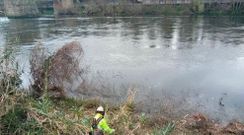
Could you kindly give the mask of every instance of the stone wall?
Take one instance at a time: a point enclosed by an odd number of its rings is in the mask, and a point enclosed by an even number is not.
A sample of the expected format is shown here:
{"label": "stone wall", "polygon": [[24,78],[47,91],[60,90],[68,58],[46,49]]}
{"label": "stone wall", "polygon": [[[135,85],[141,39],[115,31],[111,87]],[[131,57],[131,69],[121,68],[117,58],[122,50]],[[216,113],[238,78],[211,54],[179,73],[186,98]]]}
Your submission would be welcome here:
{"label": "stone wall", "polygon": [[40,13],[39,12],[36,2],[36,0],[4,0],[4,8],[7,16],[10,17],[38,17]]}
{"label": "stone wall", "polygon": [[53,4],[54,12],[55,15],[78,15],[80,14],[80,10],[81,4],[80,0],[53,0]]}

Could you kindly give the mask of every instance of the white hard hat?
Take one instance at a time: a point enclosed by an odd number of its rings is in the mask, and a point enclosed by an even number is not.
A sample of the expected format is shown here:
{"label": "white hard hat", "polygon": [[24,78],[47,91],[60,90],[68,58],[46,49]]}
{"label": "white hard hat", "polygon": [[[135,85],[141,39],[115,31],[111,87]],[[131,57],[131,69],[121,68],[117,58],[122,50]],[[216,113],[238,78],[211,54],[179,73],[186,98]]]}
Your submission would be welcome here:
{"label": "white hard hat", "polygon": [[104,108],[101,106],[99,106],[96,111],[100,112],[104,112]]}

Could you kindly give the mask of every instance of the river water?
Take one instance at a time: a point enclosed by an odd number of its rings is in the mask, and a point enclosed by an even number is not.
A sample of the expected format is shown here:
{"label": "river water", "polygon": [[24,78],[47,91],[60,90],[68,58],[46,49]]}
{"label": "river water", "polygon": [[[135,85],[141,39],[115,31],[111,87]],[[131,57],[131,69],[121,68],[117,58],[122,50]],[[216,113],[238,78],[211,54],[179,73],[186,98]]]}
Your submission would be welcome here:
{"label": "river water", "polygon": [[[210,117],[224,121],[235,119],[244,121],[244,24],[244,17],[149,17],[147,18],[137,17],[131,18],[69,18],[61,19],[49,18],[27,19],[12,19],[0,18],[0,49],[14,47],[17,52],[17,58],[26,72],[23,75],[24,81],[23,85],[28,86],[29,82],[28,65],[28,61],[31,49],[40,41],[51,52],[56,50],[66,43],[73,41],[77,41],[81,43],[85,53],[85,64],[89,66],[89,74],[95,78],[94,84],[102,80],[107,84],[106,88],[111,88],[114,94],[110,95],[115,99],[123,99],[126,95],[126,89],[130,86],[135,88],[137,92],[135,98],[142,111],[149,112],[165,112],[165,109],[171,109],[176,112],[199,111],[208,114]],[[108,95],[112,92],[104,91]]]}

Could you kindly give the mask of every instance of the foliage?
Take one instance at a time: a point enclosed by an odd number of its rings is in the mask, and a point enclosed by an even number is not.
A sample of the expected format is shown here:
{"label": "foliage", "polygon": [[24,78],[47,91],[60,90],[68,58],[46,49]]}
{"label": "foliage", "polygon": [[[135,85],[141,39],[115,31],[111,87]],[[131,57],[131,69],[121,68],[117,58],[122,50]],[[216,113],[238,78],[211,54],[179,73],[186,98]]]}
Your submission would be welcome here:
{"label": "foliage", "polygon": [[83,6],[81,9],[81,15],[86,16],[153,16],[172,15],[179,15],[192,14],[190,5],[151,5],[133,4],[129,4],[107,5],[105,4],[101,5],[90,4]]}
{"label": "foliage", "polygon": [[238,15],[236,16],[241,15],[243,15],[244,11],[244,4],[239,2],[232,2],[234,3],[223,4],[215,3],[209,4],[205,4],[205,9],[203,13],[205,15]]}

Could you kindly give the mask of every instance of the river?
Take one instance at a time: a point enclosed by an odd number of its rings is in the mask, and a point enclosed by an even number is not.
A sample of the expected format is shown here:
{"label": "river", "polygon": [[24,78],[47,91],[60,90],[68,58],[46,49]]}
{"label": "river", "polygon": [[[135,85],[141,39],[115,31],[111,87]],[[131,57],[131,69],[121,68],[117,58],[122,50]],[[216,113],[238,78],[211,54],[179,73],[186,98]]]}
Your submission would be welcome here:
{"label": "river", "polygon": [[[73,41],[77,41],[81,43],[85,53],[84,63],[89,66],[89,75],[94,77],[94,84],[98,80],[103,80],[107,88],[111,88],[113,92],[112,97],[123,99],[126,95],[126,89],[130,86],[136,89],[136,94],[135,99],[143,111],[151,113],[165,112],[165,109],[171,109],[175,112],[202,112],[217,120],[226,121],[237,119],[244,122],[244,24],[244,17],[140,17],[129,18],[62,18],[14,19],[0,18],[0,49],[12,47],[17,51],[17,59],[21,64],[25,71],[22,76],[24,80],[23,86],[29,86],[29,66],[28,62],[31,50],[39,41],[51,52],[56,50],[66,43]],[[103,91],[109,95],[111,91]]]}

